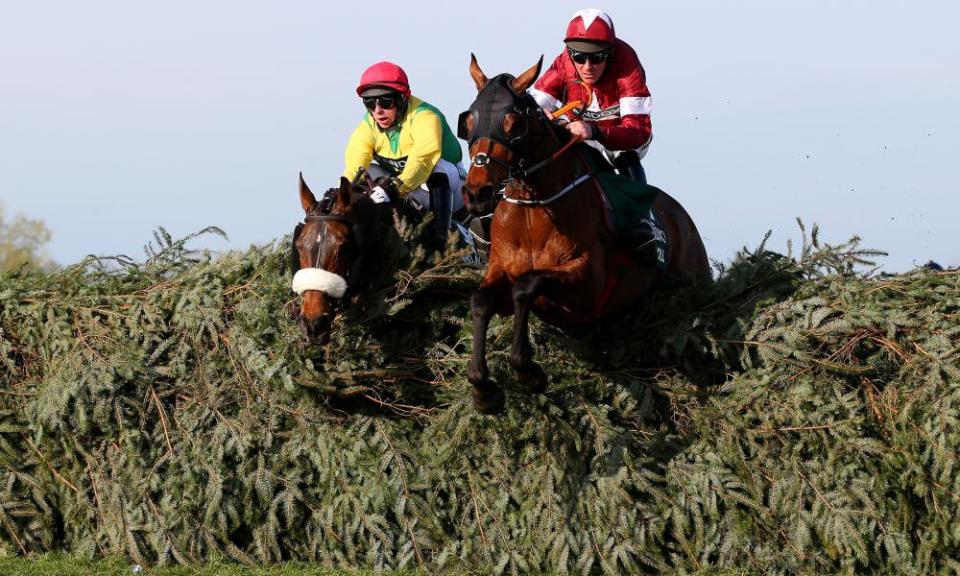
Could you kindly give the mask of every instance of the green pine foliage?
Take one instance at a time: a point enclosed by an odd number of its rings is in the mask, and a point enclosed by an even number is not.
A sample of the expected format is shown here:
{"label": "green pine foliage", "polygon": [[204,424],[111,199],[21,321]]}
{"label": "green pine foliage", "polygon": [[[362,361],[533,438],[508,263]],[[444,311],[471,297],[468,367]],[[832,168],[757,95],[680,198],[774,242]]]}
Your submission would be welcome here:
{"label": "green pine foliage", "polygon": [[471,336],[467,299],[480,278],[456,249],[430,256],[419,250],[400,254],[396,271],[342,314],[330,343],[319,350],[302,346],[286,262],[289,239],[214,258],[158,230],[144,260],[92,258],[52,273],[22,269],[0,275],[0,554],[71,553],[93,558],[121,555],[140,565],[177,565],[224,559],[255,565],[299,560],[332,569],[584,573],[861,573],[931,574],[960,571],[960,484],[956,448],[960,443],[960,273],[919,271],[895,276],[874,275],[856,240],[835,247],[820,243],[815,227],[796,255],[745,249],[705,288],[672,287],[648,298],[634,315],[600,327],[566,332],[533,321],[532,341],[552,380],[548,393],[534,396],[510,390],[510,321],[494,320],[488,337],[491,373],[508,388],[508,410],[500,417],[479,416],[473,409],[465,376]]}

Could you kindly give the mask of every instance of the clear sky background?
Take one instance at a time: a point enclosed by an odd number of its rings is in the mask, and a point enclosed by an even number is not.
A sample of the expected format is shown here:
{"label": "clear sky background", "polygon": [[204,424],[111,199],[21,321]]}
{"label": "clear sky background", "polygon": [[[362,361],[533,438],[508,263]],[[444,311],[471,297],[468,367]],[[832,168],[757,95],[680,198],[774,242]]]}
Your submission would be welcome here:
{"label": "clear sky background", "polygon": [[960,265],[956,220],[960,145],[960,3],[951,1],[836,0],[651,2],[634,0],[588,4],[566,1],[381,2],[233,1],[0,1],[0,199],[9,211],[44,220],[54,234],[48,253],[60,263],[69,264],[88,254],[138,256],[158,224],[179,237],[213,224],[226,230],[231,240],[209,239],[202,244],[217,250],[241,249],[282,237],[302,218],[297,195],[297,172],[302,170],[315,191],[334,186],[343,167],[342,148],[364,109],[353,91],[364,67],[385,58],[405,67],[415,92],[444,111],[451,123],[476,95],[467,69],[472,51],[489,76],[506,71],[519,74],[544,53],[546,66],[560,50],[567,19],[579,8],[598,7],[612,15],[618,34],[638,51],[653,95],[654,140],[644,164],[651,182],[669,191],[686,206],[699,226],[711,258],[726,263],[741,246],[755,247],[768,229],[774,232],[769,247],[785,251],[787,239],[800,240],[795,218],[821,225],[822,239],[833,244],[859,234],[865,246],[890,252],[880,263],[888,271],[902,271],[933,258],[945,265]]}

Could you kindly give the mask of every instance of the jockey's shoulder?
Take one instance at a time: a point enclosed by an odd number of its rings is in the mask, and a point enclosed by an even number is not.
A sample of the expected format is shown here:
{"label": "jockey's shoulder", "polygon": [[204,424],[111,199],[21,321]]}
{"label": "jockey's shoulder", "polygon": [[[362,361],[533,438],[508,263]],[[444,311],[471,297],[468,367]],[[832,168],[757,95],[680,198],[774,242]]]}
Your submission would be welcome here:
{"label": "jockey's shoulder", "polygon": [[415,112],[423,109],[423,105],[427,104],[425,100],[412,94],[408,98],[408,111]]}
{"label": "jockey's shoulder", "polygon": [[642,68],[639,58],[635,50],[628,44],[624,41],[618,38],[616,41],[613,59],[613,67],[619,71],[628,72],[638,68]]}
{"label": "jockey's shoulder", "polygon": [[615,42],[615,53],[625,58],[638,59],[636,52],[627,42],[619,38],[617,38]]}
{"label": "jockey's shoulder", "polygon": [[443,114],[437,107],[422,99],[411,95],[409,100],[408,115],[410,117],[423,114],[433,115],[443,119]]}

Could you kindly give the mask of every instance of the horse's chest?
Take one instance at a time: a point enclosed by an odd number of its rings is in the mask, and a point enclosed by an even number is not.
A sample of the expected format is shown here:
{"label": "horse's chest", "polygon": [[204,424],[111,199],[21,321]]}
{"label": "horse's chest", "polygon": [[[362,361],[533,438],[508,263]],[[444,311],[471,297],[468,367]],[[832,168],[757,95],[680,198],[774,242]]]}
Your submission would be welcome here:
{"label": "horse's chest", "polygon": [[532,270],[552,270],[560,268],[580,274],[589,274],[589,243],[559,230],[548,212],[525,208],[513,215],[513,219],[509,221],[495,221],[491,236],[497,240],[492,245],[493,252],[491,262],[495,261],[504,271],[511,282],[521,275]]}
{"label": "horse's chest", "polygon": [[503,269],[512,281],[521,275],[532,270],[547,270],[570,267],[574,262],[584,257],[583,251],[576,245],[568,241],[559,242],[547,240],[532,246],[528,244],[509,244],[505,246],[504,257],[501,261]]}

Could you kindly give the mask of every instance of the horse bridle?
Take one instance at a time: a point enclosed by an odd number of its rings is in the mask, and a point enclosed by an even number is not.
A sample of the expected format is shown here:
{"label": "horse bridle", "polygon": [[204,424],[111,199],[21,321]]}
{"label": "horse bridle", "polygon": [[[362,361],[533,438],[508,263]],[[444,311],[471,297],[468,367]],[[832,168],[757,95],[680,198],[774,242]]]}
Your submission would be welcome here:
{"label": "horse bridle", "polygon": [[[484,139],[501,145],[518,159],[516,166],[483,152],[474,155],[471,160],[472,166],[482,167],[492,163],[505,168],[512,178],[523,178],[523,166],[529,153],[529,141],[530,121],[532,116],[543,113],[533,98],[527,94],[517,94],[510,84],[515,78],[508,74],[500,74],[487,82],[469,109],[461,114],[458,120],[458,137],[466,141],[471,149],[478,140]],[[514,136],[508,135],[503,127],[503,120],[509,113],[515,113],[523,118],[525,124],[521,133]],[[468,130],[466,124],[469,117],[474,119],[474,129]]]}
{"label": "horse bridle", "polygon": [[[508,74],[501,74],[488,81],[469,110],[460,115],[458,126],[458,136],[467,141],[470,148],[481,139],[502,145],[517,159],[516,163],[507,162],[485,152],[479,152],[471,158],[471,167],[485,167],[492,163],[507,170],[508,176],[501,187],[499,195],[503,196],[503,190],[512,183],[519,182],[556,160],[578,141],[574,138],[563,145],[554,130],[547,130],[560,147],[555,153],[526,167],[530,150],[529,142],[530,122],[537,121],[542,127],[547,120],[543,111],[530,94],[517,94],[509,83],[515,78]],[[503,128],[503,121],[509,113],[518,113],[524,120],[524,128],[521,134],[510,138]],[[516,202],[527,205],[552,202],[584,181],[582,175],[572,185],[545,201],[524,201]],[[474,119],[474,130],[466,130],[466,119],[472,115]],[[488,90],[498,86],[504,89],[499,93]],[[509,94],[511,101],[505,102],[501,94]],[[503,113],[494,115],[495,110]],[[492,120],[495,115],[498,121]]]}
{"label": "horse bridle", "polygon": [[[348,271],[345,278],[348,288],[355,289],[363,270],[367,240],[368,224],[361,224],[342,215],[325,213],[327,214],[310,214],[305,217],[304,223],[317,222],[339,222],[347,225],[349,236],[356,245],[358,256]],[[320,261],[326,240],[328,227],[323,225],[322,231],[318,238],[317,254],[314,263],[314,268],[321,268]]]}

